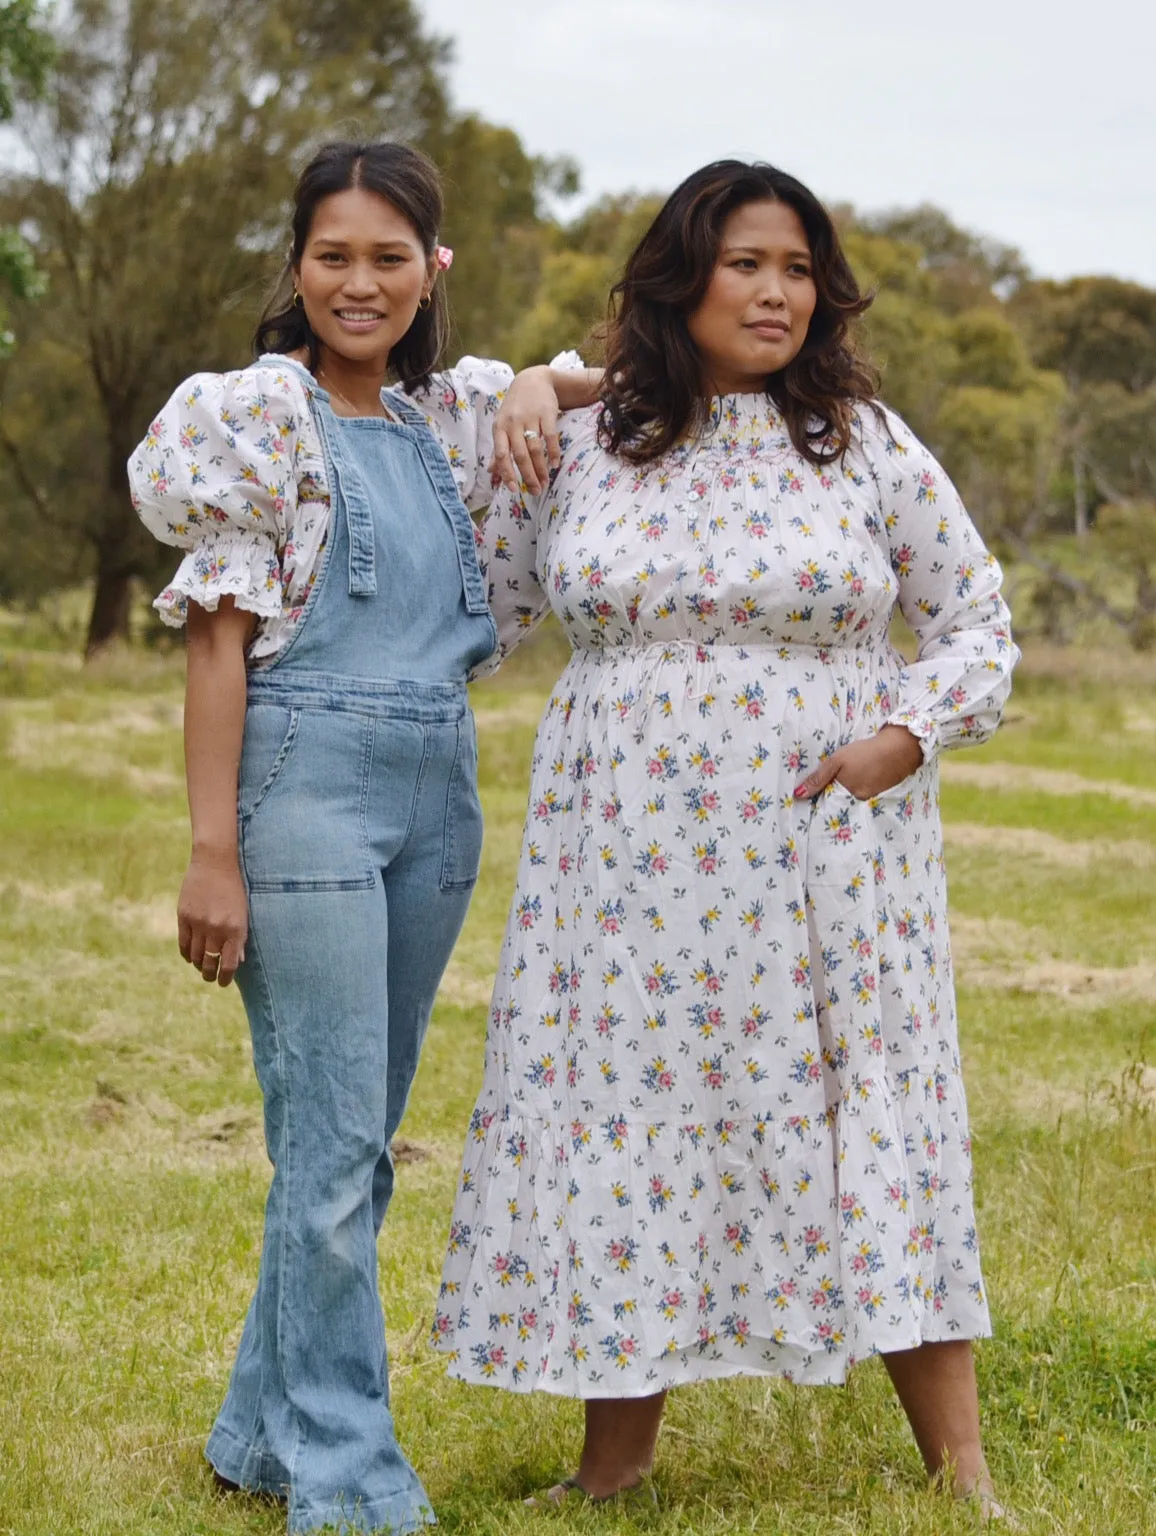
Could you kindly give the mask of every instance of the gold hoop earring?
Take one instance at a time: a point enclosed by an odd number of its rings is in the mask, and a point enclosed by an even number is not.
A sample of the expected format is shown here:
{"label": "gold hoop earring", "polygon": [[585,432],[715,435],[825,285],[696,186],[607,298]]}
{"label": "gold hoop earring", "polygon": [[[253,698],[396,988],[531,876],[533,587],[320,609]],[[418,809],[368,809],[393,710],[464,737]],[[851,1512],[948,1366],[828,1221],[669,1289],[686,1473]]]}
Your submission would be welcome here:
{"label": "gold hoop earring", "polygon": [[423,311],[429,309],[432,302],[432,296],[428,294],[420,300],[418,308]]}
{"label": "gold hoop earring", "polygon": [[303,307],[303,302],[300,293],[294,288],[292,303],[292,307],[299,308]]}

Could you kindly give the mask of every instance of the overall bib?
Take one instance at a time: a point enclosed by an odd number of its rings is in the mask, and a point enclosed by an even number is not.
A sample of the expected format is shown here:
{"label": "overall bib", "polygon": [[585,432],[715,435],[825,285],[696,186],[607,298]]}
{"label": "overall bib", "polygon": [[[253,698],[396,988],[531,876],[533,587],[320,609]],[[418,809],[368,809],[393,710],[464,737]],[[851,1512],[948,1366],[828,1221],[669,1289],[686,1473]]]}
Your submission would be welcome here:
{"label": "overall bib", "polygon": [[393,1188],[389,1144],[402,1116],[438,984],[462,925],[478,866],[482,838],[474,727],[464,683],[468,669],[493,651],[496,635],[476,558],[473,529],[443,453],[420,414],[399,391],[383,396],[398,421],[337,418],[325,393],[302,368],[325,452],[332,501],[328,551],[302,618],[286,649],[269,666],[250,672],[239,788],[240,850],[251,910],[246,959],[238,972],[264,1103],[266,1145],[273,1167],[258,1280],[228,1392],[205,1452],[219,1474],[242,1485],[288,1497],[288,1530],[413,1530],[432,1519],[428,1497],[396,1442],[390,1410],[384,1323],[377,1282],[376,1240]]}

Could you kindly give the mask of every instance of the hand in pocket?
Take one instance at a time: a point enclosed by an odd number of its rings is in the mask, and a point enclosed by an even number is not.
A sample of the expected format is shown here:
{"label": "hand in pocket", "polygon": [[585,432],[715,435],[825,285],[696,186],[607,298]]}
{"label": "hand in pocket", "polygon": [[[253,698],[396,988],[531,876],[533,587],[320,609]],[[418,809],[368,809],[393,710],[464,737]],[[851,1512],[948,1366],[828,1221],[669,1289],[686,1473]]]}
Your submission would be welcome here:
{"label": "hand in pocket", "polygon": [[814,798],[836,779],[852,796],[860,800],[870,800],[892,788],[917,770],[923,762],[922,748],[917,738],[903,726],[886,725],[874,736],[842,746],[821,762],[817,769],[795,788],[795,798]]}

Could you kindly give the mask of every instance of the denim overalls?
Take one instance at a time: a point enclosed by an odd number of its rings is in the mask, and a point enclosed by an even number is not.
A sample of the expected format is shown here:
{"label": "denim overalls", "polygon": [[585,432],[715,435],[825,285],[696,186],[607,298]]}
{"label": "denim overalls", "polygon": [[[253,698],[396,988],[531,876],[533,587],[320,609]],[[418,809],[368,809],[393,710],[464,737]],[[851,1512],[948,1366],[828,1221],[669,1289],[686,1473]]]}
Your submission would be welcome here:
{"label": "denim overalls", "polygon": [[464,682],[469,667],[490,654],[497,640],[475,553],[473,529],[444,455],[418,410],[398,391],[382,396],[398,420],[337,418],[326,393],[301,369],[324,447],[332,502],[327,553],[304,614],[285,650],[268,666],[250,673],[239,787],[240,848],[250,905],[250,932],[238,982],[250,1021],[272,1175],[259,1277],[227,1395],[206,1451],[220,1474],[246,1487],[288,1496],[289,1529],[413,1530],[432,1518],[428,1497],[395,1440],[390,1407],[383,1317],[377,1282],[376,1240],[394,1184],[389,1145],[403,1112],[437,987],[464,918],[478,866],[482,839],[474,727]]}

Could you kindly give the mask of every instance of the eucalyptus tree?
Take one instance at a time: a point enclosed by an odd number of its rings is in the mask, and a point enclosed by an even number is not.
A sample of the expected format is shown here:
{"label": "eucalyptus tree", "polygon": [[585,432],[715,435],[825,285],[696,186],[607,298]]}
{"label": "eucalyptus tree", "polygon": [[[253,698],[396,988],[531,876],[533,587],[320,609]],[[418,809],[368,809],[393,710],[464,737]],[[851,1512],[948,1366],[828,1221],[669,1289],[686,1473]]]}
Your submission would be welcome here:
{"label": "eucalyptus tree", "polygon": [[[9,177],[2,204],[22,222],[53,286],[39,336],[82,380],[81,395],[97,413],[99,446],[94,456],[92,422],[73,421],[50,399],[13,401],[24,438],[6,440],[27,491],[54,523],[55,536],[88,544],[95,584],[88,653],[127,631],[132,577],[154,569],[156,556],[137,526],[127,492],[124,462],[160,399],[192,368],[236,365],[245,358],[245,339],[270,273],[279,264],[294,173],[312,145],[339,132],[421,139],[442,132],[449,114],[443,78],[447,46],[426,34],[410,0],[176,0],[76,0],[59,11],[53,34],[56,54],[39,99],[16,88],[14,113],[32,169]],[[44,434],[69,440],[90,460],[72,468],[73,495],[65,501],[43,482],[39,446]],[[8,393],[21,392],[9,369]]]}

